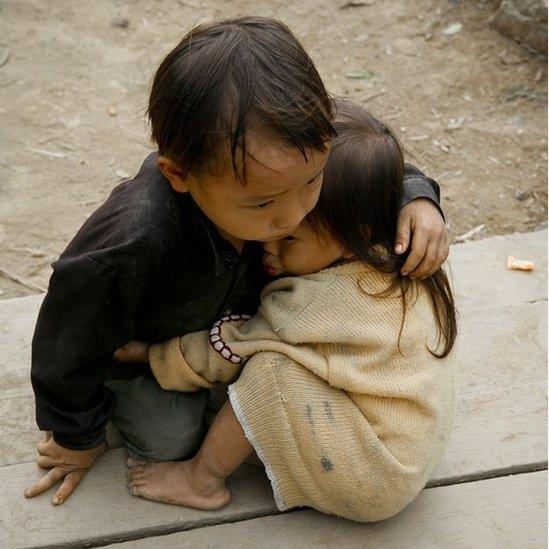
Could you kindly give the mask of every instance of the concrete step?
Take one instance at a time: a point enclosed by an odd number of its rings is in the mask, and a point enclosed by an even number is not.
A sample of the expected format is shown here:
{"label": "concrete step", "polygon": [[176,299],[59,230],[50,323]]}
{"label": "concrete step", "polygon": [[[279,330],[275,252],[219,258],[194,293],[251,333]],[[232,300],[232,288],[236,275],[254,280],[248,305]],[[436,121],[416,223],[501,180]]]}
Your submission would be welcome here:
{"label": "concrete step", "polygon": [[[488,308],[505,305],[510,306],[521,303],[529,303],[540,300],[547,300],[547,229],[540,231],[493,237],[473,242],[452,246],[447,268],[454,281],[455,292],[460,310],[465,314],[477,309]],[[521,259],[533,260],[536,268],[531,272],[510,271],[505,268],[508,255]]]}
{"label": "concrete step", "polygon": [[243,548],[282,549],[338,548],[353,549],[467,549],[475,547],[486,549],[531,549],[545,547],[547,538],[547,508],[546,504],[547,472],[538,472],[425,490],[413,505],[395,517],[382,523],[361,524],[324,515],[312,510],[300,511],[151,538],[110,545],[111,549],[192,549],[203,546],[209,549],[239,549]]}
{"label": "concrete step", "polygon": [[70,547],[95,546],[124,539],[156,535],[214,524],[236,521],[277,512],[268,481],[261,468],[245,464],[231,477],[229,487],[234,495],[230,505],[219,511],[207,512],[153,502],[130,496],[127,487],[124,449],[108,451],[84,479],[76,492],[61,507],[54,507],[49,504],[53,491],[45,497],[27,500],[22,495],[26,487],[40,478],[44,473],[31,463],[0,467],[0,488],[2,495],[0,505],[0,548],[5,549],[31,547]]}

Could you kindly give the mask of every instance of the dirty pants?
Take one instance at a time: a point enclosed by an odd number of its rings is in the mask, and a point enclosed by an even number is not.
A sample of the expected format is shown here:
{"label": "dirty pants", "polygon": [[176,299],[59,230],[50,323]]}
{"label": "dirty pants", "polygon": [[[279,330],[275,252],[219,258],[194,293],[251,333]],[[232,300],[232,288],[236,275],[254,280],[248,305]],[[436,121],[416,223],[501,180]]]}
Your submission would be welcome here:
{"label": "dirty pants", "polygon": [[130,456],[149,461],[160,461],[179,460],[192,457],[199,447],[205,436],[209,424],[226,398],[226,390],[224,386],[220,387],[210,395],[210,391],[205,389],[191,393],[163,390],[152,376],[141,376],[133,379],[111,379],[105,382],[106,387],[113,391],[116,397],[116,402],[111,418],[112,424],[119,430],[124,444]]}

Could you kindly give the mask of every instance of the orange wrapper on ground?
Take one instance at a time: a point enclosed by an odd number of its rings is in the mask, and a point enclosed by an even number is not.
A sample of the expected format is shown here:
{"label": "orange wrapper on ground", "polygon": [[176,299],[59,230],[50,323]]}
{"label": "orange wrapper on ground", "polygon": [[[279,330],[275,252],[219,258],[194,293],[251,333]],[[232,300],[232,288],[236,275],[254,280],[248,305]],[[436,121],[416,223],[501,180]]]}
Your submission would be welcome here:
{"label": "orange wrapper on ground", "polygon": [[507,260],[507,269],[513,270],[528,271],[534,271],[534,262],[527,260],[523,260],[517,259],[510,255]]}

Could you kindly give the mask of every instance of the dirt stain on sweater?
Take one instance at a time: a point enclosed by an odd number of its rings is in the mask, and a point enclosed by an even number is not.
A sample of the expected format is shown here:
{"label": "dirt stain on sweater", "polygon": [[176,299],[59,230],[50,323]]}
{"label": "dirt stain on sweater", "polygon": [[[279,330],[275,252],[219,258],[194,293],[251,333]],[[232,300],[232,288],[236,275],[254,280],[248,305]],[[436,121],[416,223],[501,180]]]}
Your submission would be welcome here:
{"label": "dirt stain on sweater", "polygon": [[313,416],[312,411],[312,407],[311,405],[307,405],[306,408],[305,408],[308,420],[311,426],[314,426]]}
{"label": "dirt stain on sweater", "polygon": [[326,456],[322,457],[321,461],[323,468],[327,471],[331,471],[334,467],[333,463],[326,457],[324,457]]}
{"label": "dirt stain on sweater", "polygon": [[[313,438],[316,442],[315,426],[313,416],[313,408],[309,403],[305,408],[306,413],[309,424],[310,424]],[[330,459],[324,455],[321,458],[321,463],[324,470],[328,472],[334,469],[334,466]],[[329,404],[326,400],[324,406],[326,414],[330,421],[335,421]],[[321,448],[321,452],[322,454],[326,451]]]}
{"label": "dirt stain on sweater", "polygon": [[327,417],[331,422],[335,422],[335,418],[332,411],[330,404],[328,401],[325,401],[324,404],[324,409]]}

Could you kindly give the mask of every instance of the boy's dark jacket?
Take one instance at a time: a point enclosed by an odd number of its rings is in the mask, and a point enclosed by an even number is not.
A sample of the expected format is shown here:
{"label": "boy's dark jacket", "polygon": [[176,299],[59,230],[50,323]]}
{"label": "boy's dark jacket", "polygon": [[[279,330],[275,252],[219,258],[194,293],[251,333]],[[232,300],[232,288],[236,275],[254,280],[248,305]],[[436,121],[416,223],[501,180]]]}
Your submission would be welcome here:
{"label": "boy's dark jacket", "polygon": [[[210,327],[221,316],[229,311],[252,314],[257,310],[259,294],[266,281],[261,262],[261,247],[256,243],[247,243],[241,255],[225,240],[195,204],[189,194],[176,194],[156,166],[157,153],[152,153],[145,161],[136,177],[117,186],[106,202],[91,215],[53,266],[54,271],[38,319],[32,344],[32,366],[31,377],[36,399],[36,418],[40,429],[53,431],[56,441],[67,448],[83,450],[97,446],[104,440],[106,424],[114,403],[114,394],[102,384],[108,378],[143,374],[143,368],[126,363],[122,371],[111,358],[113,351],[131,339],[157,342]],[[440,197],[438,184],[407,164],[402,206],[419,197],[427,197],[439,205]]]}

